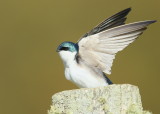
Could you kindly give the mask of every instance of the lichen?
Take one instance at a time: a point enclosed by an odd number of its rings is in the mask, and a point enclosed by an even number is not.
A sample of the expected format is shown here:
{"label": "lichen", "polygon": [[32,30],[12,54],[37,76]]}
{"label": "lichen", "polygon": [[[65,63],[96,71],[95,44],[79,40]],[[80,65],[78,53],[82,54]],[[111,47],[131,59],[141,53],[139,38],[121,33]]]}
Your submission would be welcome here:
{"label": "lichen", "polygon": [[130,105],[130,106],[126,112],[126,114],[152,114],[152,113],[148,111],[144,111],[139,108],[136,104],[134,104]]}
{"label": "lichen", "polygon": [[100,103],[101,104],[105,104],[106,102],[105,98],[100,97],[98,100]]}
{"label": "lichen", "polygon": [[147,111],[143,111],[140,94],[137,86],[135,86],[127,84],[117,85],[113,84],[105,87],[93,88],[87,88],[72,90],[60,92],[53,95],[52,100],[52,104],[51,108],[48,112],[48,114],[151,114],[151,113]]}

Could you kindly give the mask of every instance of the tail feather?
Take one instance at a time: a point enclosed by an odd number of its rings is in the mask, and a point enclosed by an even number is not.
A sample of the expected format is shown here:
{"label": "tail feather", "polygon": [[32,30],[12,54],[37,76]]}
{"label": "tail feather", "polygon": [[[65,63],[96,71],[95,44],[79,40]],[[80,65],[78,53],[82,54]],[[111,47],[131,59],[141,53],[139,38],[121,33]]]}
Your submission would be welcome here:
{"label": "tail feather", "polygon": [[105,74],[104,72],[103,75],[106,81],[109,85],[113,84],[113,83]]}

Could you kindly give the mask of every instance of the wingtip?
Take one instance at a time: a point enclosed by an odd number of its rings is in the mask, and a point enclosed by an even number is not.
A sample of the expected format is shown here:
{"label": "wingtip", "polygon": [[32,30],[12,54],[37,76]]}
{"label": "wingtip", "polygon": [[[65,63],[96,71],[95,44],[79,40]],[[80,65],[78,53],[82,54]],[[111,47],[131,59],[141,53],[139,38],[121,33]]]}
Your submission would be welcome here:
{"label": "wingtip", "polygon": [[152,20],[152,24],[153,23],[157,22],[157,20]]}
{"label": "wingtip", "polygon": [[142,24],[149,25],[156,22],[156,20],[147,20],[143,21],[140,21],[132,23],[133,24]]}
{"label": "wingtip", "polygon": [[131,11],[131,7],[127,8],[122,11],[130,12]]}
{"label": "wingtip", "polygon": [[146,21],[149,25],[150,24],[157,22],[156,20],[150,20]]}
{"label": "wingtip", "polygon": [[133,9],[130,7],[128,7],[127,10],[131,11]]}
{"label": "wingtip", "polygon": [[[129,8],[124,9],[117,13],[118,14],[125,14],[126,17],[127,15],[131,10],[130,6]],[[115,13],[115,15],[116,15],[116,14]]]}

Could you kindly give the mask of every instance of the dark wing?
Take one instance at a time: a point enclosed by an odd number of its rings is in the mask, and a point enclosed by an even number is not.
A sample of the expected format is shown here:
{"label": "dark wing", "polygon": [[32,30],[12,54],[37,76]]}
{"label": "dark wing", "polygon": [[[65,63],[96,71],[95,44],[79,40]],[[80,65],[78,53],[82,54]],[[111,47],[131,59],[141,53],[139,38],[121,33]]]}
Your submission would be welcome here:
{"label": "dark wing", "polygon": [[125,24],[126,17],[127,15],[131,10],[131,8],[128,8],[124,10],[118,13],[117,13],[114,15],[105,20],[97,26],[90,31],[81,37],[83,38],[91,35],[96,34],[105,30],[108,29],[121,25]]}

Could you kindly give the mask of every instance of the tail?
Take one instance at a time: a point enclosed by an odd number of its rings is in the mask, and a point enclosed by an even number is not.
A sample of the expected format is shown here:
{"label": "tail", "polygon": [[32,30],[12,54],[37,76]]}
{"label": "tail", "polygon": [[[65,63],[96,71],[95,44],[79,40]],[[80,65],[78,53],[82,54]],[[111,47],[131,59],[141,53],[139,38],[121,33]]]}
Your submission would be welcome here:
{"label": "tail", "polygon": [[113,84],[113,83],[105,74],[104,72],[103,75],[106,81],[109,85]]}

